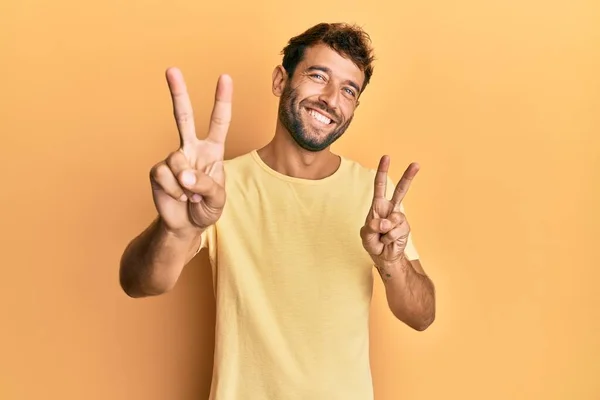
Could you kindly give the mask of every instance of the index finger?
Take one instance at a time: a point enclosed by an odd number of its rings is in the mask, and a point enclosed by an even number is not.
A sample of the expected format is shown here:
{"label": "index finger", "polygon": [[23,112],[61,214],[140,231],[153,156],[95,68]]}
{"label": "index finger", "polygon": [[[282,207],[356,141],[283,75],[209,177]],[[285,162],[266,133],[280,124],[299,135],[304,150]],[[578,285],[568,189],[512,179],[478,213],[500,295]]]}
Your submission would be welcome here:
{"label": "index finger", "polygon": [[387,174],[389,169],[390,161],[389,156],[383,155],[380,160],[375,178],[374,185],[374,196],[373,200],[385,198],[386,193],[387,179]]}
{"label": "index finger", "polygon": [[183,76],[180,70],[176,68],[169,68],[166,72],[166,76],[172,99],[173,110],[180,138],[180,147],[183,149],[184,145],[193,143],[196,138],[197,140],[193,112],[191,103]]}
{"label": "index finger", "polygon": [[405,196],[408,191],[413,179],[419,170],[420,168],[419,164],[412,162],[407,168],[403,174],[395,189],[393,196],[391,200],[394,206],[398,206],[403,200]]}
{"label": "index finger", "polygon": [[209,126],[208,139],[217,143],[224,143],[227,135],[231,120],[232,112],[233,82],[229,75],[224,74],[219,77],[215,95],[215,101]]}

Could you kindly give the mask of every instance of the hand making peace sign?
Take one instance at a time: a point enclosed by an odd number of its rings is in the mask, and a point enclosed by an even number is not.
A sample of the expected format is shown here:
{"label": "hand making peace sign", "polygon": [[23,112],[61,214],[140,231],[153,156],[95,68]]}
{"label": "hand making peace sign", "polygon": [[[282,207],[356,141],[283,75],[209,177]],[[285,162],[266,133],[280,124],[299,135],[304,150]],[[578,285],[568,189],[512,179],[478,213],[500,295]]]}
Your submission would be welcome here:
{"label": "hand making peace sign", "polygon": [[206,139],[202,140],[197,137],[191,103],[182,74],[177,68],[170,68],[165,72],[172,99],[174,114],[180,138],[180,147],[164,160],[152,167],[150,177],[155,205],[159,214],[168,230],[176,233],[205,228],[215,223],[221,215],[226,199],[225,188],[225,176],[223,168],[224,145],[231,119],[233,83],[228,75],[220,76],[217,85],[213,110]]}
{"label": "hand making peace sign", "polygon": [[364,247],[377,266],[393,264],[401,259],[407,244],[410,228],[405,216],[401,211],[400,205],[409,189],[412,180],[415,176],[419,169],[419,164],[411,163],[396,186],[391,201],[386,198],[387,175],[390,163],[389,156],[383,156],[380,161],[375,179],[374,194],[372,205],[366,218],[365,225],[361,228],[360,233]]}

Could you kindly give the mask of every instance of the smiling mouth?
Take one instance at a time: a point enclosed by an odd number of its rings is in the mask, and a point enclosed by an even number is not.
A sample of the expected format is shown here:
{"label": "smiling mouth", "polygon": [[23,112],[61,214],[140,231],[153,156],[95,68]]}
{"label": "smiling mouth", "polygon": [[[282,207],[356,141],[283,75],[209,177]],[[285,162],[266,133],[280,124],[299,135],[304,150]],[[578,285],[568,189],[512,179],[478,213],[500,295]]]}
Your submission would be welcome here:
{"label": "smiling mouth", "polygon": [[334,123],[334,121],[314,109],[306,108],[307,113],[314,119],[319,122],[323,124],[328,125]]}

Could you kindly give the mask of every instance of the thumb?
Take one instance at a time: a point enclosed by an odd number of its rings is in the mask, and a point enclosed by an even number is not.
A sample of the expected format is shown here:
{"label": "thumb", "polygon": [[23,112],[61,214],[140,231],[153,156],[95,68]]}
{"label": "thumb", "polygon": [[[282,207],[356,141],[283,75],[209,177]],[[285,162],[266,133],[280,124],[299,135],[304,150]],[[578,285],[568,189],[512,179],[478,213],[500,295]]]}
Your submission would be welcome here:
{"label": "thumb", "polygon": [[224,162],[222,161],[217,161],[212,164],[209,171],[208,170],[208,175],[212,177],[214,181],[221,185],[222,186],[224,186],[225,179]]}
{"label": "thumb", "polygon": [[179,181],[186,190],[190,193],[189,197],[192,203],[206,203],[210,208],[219,209],[223,207],[225,202],[224,196],[225,198],[224,188],[211,177],[201,171],[189,169],[182,172],[179,178]]}
{"label": "thumb", "polygon": [[384,245],[381,241],[381,235],[386,233],[392,229],[392,222],[386,219],[374,218],[366,222],[366,224],[361,228],[360,235],[365,249],[371,254],[380,254],[383,250]]}
{"label": "thumb", "polygon": [[220,217],[224,207],[226,198],[225,189],[209,177],[207,177],[210,182],[203,190],[196,190],[190,200],[191,200],[188,204],[189,217],[193,224],[204,229],[217,222]]}

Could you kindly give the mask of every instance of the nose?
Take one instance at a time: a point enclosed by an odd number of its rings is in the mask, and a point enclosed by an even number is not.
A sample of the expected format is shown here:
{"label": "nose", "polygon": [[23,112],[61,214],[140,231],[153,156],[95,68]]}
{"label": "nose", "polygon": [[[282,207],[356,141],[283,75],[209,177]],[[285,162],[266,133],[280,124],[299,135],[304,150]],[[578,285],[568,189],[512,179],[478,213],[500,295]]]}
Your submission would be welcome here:
{"label": "nose", "polygon": [[338,106],[339,100],[339,92],[334,84],[328,83],[323,90],[319,96],[319,100],[325,103],[330,108],[336,110]]}

